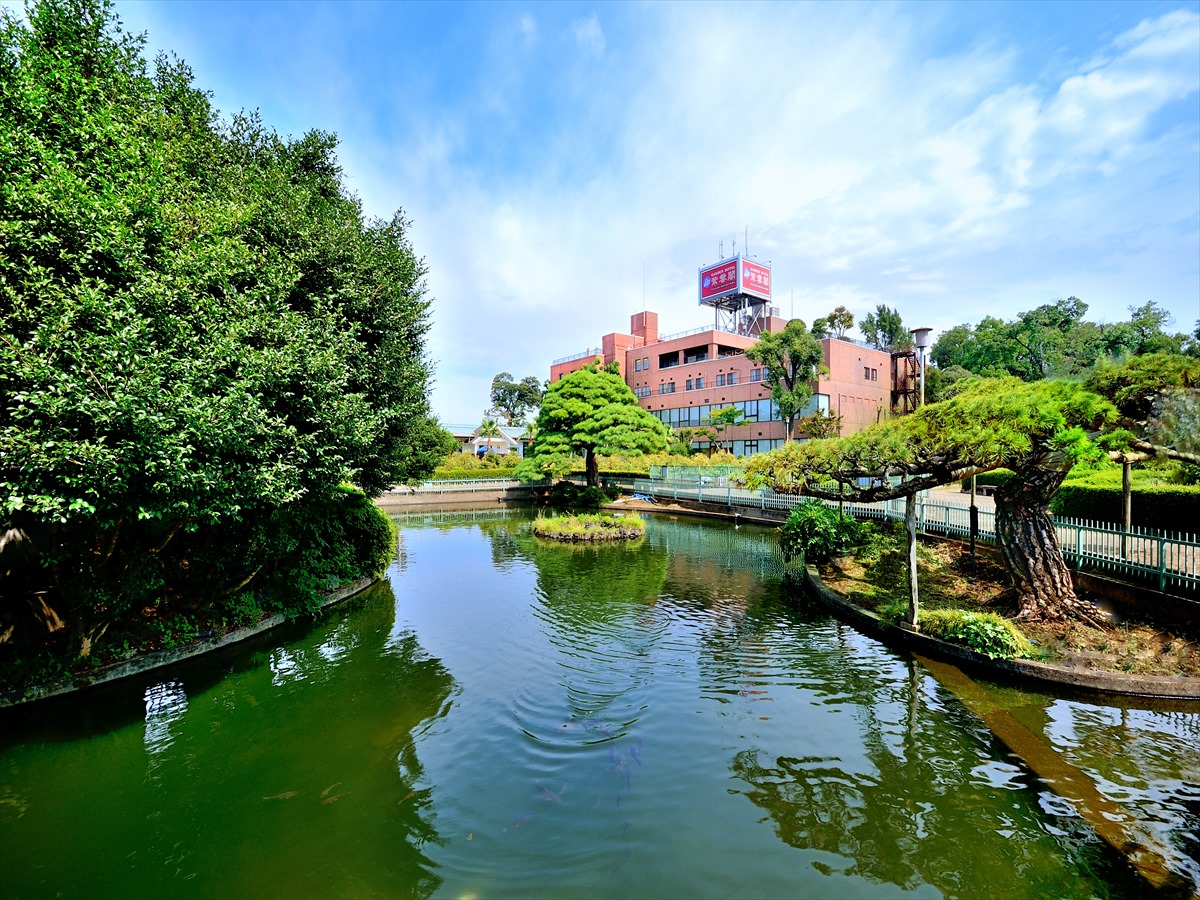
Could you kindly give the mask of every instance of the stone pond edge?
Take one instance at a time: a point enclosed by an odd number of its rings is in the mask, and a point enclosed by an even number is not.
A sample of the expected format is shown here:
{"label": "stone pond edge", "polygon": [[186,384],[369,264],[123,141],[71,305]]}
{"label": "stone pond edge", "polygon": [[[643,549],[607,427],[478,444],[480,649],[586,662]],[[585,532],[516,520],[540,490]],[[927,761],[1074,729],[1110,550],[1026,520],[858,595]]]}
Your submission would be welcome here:
{"label": "stone pond edge", "polygon": [[1012,659],[994,659],[965,647],[888,623],[875,614],[852,603],[824,583],[813,565],[804,568],[804,581],[814,594],[842,620],[889,645],[899,645],[935,658],[968,664],[972,667],[1045,683],[1068,686],[1088,691],[1169,700],[1200,701],[1200,677],[1120,674],[1057,665],[1032,660]]}
{"label": "stone pond edge", "polygon": [[[292,620],[280,613],[268,617],[253,625],[232,630],[222,635],[203,638],[181,647],[149,653],[75,674],[61,681],[0,693],[0,710],[24,705],[142,674],[151,670],[168,666],[218,650],[267,632]],[[379,576],[359,579],[326,592],[317,611],[323,610],[352,597],[379,581]]]}

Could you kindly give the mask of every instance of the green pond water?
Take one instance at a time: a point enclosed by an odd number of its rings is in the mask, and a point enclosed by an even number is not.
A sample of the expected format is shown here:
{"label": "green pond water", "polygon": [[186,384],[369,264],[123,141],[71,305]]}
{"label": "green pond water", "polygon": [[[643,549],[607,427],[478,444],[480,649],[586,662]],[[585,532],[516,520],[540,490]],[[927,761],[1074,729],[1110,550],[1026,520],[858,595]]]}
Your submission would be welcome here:
{"label": "green pond water", "polygon": [[[0,719],[0,895],[7,897],[891,897],[898,896],[1110,897],[1145,894],[1146,884],[1059,795],[1049,789],[920,663],[846,627],[785,585],[772,534],[762,529],[654,517],[639,547],[577,548],[543,544],[529,536],[527,515],[402,522],[400,551],[384,582],[322,618],[215,657]],[[994,693],[1156,840],[1183,883],[1200,885],[1200,713],[1062,699],[1004,688]]]}

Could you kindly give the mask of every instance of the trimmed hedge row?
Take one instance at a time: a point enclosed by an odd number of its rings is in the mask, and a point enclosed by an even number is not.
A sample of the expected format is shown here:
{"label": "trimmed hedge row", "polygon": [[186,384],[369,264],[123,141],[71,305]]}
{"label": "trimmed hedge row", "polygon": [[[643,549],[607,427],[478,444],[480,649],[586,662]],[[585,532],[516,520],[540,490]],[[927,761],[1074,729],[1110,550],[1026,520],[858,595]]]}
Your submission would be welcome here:
{"label": "trimmed hedge row", "polygon": [[430,480],[439,481],[489,479],[514,479],[514,468],[498,468],[444,469],[435,470],[430,476]]}
{"label": "trimmed hedge row", "polygon": [[[1200,485],[1134,485],[1131,499],[1131,525],[1170,531],[1193,533],[1200,531]],[[1120,524],[1122,520],[1122,490],[1119,482],[1114,486],[1110,480],[1079,479],[1064,482],[1052,498],[1051,511],[1056,515],[1109,522]]]}

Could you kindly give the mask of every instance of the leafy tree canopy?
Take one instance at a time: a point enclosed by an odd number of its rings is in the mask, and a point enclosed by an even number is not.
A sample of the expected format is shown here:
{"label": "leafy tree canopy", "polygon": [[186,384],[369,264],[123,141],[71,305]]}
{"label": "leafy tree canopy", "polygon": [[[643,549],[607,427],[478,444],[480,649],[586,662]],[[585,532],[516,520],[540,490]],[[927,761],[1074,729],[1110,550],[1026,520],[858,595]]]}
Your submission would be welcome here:
{"label": "leafy tree canopy", "polygon": [[898,311],[880,303],[875,311],[864,316],[860,322],[859,327],[866,341],[877,349],[891,352],[909,349],[913,344],[912,334],[904,325]]}
{"label": "leafy tree canopy", "polygon": [[960,366],[975,374],[991,377],[1013,375],[1028,381],[1046,377],[1063,377],[1082,374],[1104,359],[1163,352],[1178,353],[1190,344],[1183,334],[1168,334],[1165,329],[1172,323],[1169,314],[1152,301],[1138,307],[1131,307],[1129,321],[1106,325],[1085,321],[1087,305],[1074,296],[1020,314],[1008,322],[988,316],[974,326],[963,324],[942,333],[932,348],[931,357],[935,365],[943,369]]}
{"label": "leafy tree canopy", "polygon": [[544,396],[536,423],[536,435],[530,454],[517,471],[518,476],[530,479],[542,478],[547,472],[561,471],[563,457],[584,452],[587,481],[591,487],[600,484],[596,455],[638,455],[666,450],[672,433],[659,419],[638,406],[636,397],[619,373],[616,364],[605,367],[592,364],[570,374],[551,385]]}
{"label": "leafy tree canopy", "polygon": [[[168,541],[213,526],[235,528],[300,503],[317,502],[351,480],[370,494],[432,469],[445,438],[427,410],[429,367],[423,344],[429,323],[423,261],[414,254],[403,215],[365,222],[360,202],[345,187],[333,135],[318,131],[284,139],[251,114],[221,119],[182,61],[162,55],[151,67],[142,56],[144,39],[126,34],[104,0],[47,0],[29,5],[26,20],[0,9],[0,500],[6,525],[26,532],[63,593],[74,583],[73,609],[95,595],[95,610],[115,610],[115,593],[100,597],[101,567],[164,574]],[[225,566],[229,581],[244,584],[263,562],[248,551],[245,567]],[[210,545],[244,548],[249,537],[213,533]],[[189,551],[178,563],[196,572],[200,557]]]}
{"label": "leafy tree canopy", "polygon": [[786,425],[786,442],[792,441],[795,420],[807,407],[813,396],[812,381],[823,368],[824,354],[819,338],[807,329],[803,320],[791,319],[780,333],[763,332],[756,344],[746,350],[746,357],[764,368],[764,380],[771,387],[772,397]]}
{"label": "leafy tree canopy", "polygon": [[522,422],[528,410],[535,408],[540,404],[542,395],[542,384],[536,376],[527,376],[519,381],[515,381],[509,372],[500,372],[493,378],[490,397],[493,410],[498,414],[503,416],[507,425],[511,426]]}

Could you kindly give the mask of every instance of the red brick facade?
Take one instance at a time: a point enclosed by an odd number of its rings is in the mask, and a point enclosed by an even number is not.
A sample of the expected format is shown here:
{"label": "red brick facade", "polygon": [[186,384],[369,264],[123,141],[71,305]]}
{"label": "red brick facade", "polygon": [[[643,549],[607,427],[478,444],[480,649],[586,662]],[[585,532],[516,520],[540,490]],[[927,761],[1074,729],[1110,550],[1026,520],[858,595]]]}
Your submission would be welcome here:
{"label": "red brick facade", "polygon": [[[713,410],[737,405],[749,423],[726,430],[721,439],[738,455],[764,451],[783,444],[785,426],[772,405],[770,388],[762,382],[762,369],[745,357],[745,350],[756,343],[757,337],[707,328],[659,337],[657,313],[641,312],[631,317],[631,334],[605,334],[598,352],[590,351],[553,363],[550,375],[551,383],[599,358],[604,365],[617,361],[624,379],[638,397],[639,404],[674,428],[699,426]],[[809,412],[821,407],[843,417],[843,433],[851,433],[888,416],[891,392],[891,360],[888,353],[846,340],[827,339],[822,342],[829,375],[814,380],[815,399]],[[777,332],[787,324],[783,318],[770,317],[764,329]]]}

